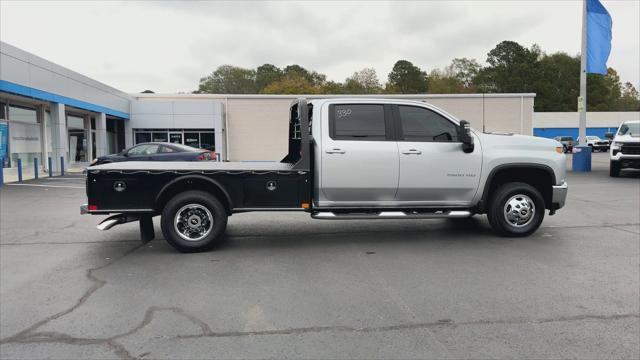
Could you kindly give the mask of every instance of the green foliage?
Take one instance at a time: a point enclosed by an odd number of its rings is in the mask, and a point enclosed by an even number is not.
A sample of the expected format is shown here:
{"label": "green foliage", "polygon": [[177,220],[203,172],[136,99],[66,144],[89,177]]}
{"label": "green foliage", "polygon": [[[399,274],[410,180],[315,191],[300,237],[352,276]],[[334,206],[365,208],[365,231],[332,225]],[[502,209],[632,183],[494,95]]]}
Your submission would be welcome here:
{"label": "green foliage", "polygon": [[448,73],[438,70],[433,70],[428,76],[428,83],[429,93],[440,94],[465,93],[465,87],[462,81]]}
{"label": "green foliage", "polygon": [[256,71],[251,69],[247,69],[230,65],[221,65],[210,75],[200,79],[199,89],[195,93],[233,94],[253,94],[257,92],[256,83]]}
{"label": "green foliage", "polygon": [[479,88],[487,92],[507,93],[530,92],[535,92],[534,83],[538,80],[540,71],[538,59],[539,53],[528,49],[513,41],[503,41],[488,53],[487,62],[489,66],[481,70],[477,78]]}
{"label": "green foliage", "polygon": [[445,70],[445,74],[458,80],[463,86],[464,90],[471,90],[475,91],[476,87],[474,81],[481,69],[481,67],[475,59],[459,58],[454,58],[449,66]]}
{"label": "green foliage", "polygon": [[622,93],[621,97],[617,100],[616,108],[620,111],[640,111],[640,95],[638,91],[630,82],[626,82],[622,87]]}
{"label": "green foliage", "polygon": [[375,69],[371,68],[365,68],[357,72],[354,72],[352,76],[346,79],[343,88],[345,94],[377,94],[382,92],[382,88],[377,76]]}
{"label": "green foliage", "polygon": [[297,71],[285,71],[285,74],[278,80],[267,85],[262,92],[266,94],[315,94],[319,93],[319,89],[302,73]]}
{"label": "green foliage", "polygon": [[403,94],[415,94],[426,93],[428,89],[428,86],[426,74],[418,67],[406,60],[398,60],[395,64],[391,72],[388,76],[389,87],[388,88]]}
{"label": "green foliage", "polygon": [[[281,69],[271,64],[263,64],[255,69],[247,69],[229,65],[221,65],[210,75],[201,79],[197,93],[242,94],[260,93],[271,94],[410,94],[433,93],[447,94],[466,93],[536,93],[535,111],[576,111],[579,92],[580,58],[560,52],[546,55],[536,44],[528,48],[512,41],[502,41],[487,54],[487,66],[483,67],[474,59],[456,58],[442,70],[433,68],[428,74],[407,60],[397,60],[388,76],[388,82],[382,86],[373,68],[365,68],[354,73],[342,83],[327,80],[326,75],[305,68],[296,64],[289,65]],[[640,95],[631,83],[622,84],[616,71],[610,68],[607,75],[588,74],[587,87],[587,111],[640,111]]]}
{"label": "green foliage", "polygon": [[281,79],[283,75],[283,71],[274,65],[270,64],[263,64],[256,69],[256,87],[258,92],[262,92],[264,88],[268,86],[268,85]]}
{"label": "green foliage", "polygon": [[309,71],[301,66],[295,64],[293,65],[289,65],[284,68],[284,75],[292,75],[296,74],[302,77],[308,81],[308,82],[314,86],[319,86],[323,85],[326,81],[326,75],[318,73],[314,71]]}
{"label": "green foliage", "polygon": [[535,84],[536,99],[534,103],[536,111],[577,111],[577,100],[579,93],[580,59],[563,53],[557,53],[549,56],[543,56],[539,63],[540,74]]}

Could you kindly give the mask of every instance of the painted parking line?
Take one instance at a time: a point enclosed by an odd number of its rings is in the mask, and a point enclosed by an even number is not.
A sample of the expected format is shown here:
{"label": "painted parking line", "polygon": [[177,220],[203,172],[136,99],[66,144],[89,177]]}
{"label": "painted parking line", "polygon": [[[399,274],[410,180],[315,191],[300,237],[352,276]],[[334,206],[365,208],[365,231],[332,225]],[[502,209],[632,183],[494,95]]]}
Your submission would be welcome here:
{"label": "painted parking line", "polygon": [[56,185],[55,185],[35,184],[19,184],[9,183],[3,185],[10,186],[18,186],[37,187],[41,187],[60,188],[66,188],[83,189],[86,187],[82,186],[76,186]]}

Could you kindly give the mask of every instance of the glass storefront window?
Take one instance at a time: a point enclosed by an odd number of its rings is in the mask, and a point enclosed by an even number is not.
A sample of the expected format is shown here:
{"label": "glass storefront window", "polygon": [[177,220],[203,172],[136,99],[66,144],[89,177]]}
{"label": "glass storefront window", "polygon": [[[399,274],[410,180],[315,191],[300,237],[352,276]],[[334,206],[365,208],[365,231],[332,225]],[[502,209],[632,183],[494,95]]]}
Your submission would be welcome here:
{"label": "glass storefront window", "polygon": [[185,145],[190,146],[195,148],[199,148],[199,133],[195,132],[185,132],[184,146]]}
{"label": "glass storefront window", "polygon": [[170,133],[169,136],[169,141],[172,143],[182,144],[182,133]]}
{"label": "glass storefront window", "polygon": [[182,144],[196,148],[208,149],[215,152],[215,132],[210,130],[188,129],[134,129],[134,136],[135,144],[139,144],[145,142],[167,142]]}
{"label": "glass storefront window", "polygon": [[7,146],[6,155],[11,161],[5,161],[5,165],[13,167],[17,166],[17,160],[21,159],[24,172],[32,171],[34,159],[37,157],[41,164],[41,125],[38,120],[36,109],[10,104],[7,108],[7,116],[9,121],[5,123],[3,132],[7,131]]}
{"label": "glass storefront window", "polygon": [[68,129],[79,130],[84,130],[84,119],[80,117],[72,116],[67,116],[67,123]]}
{"label": "glass storefront window", "polygon": [[214,133],[210,132],[202,132],[200,135],[200,148],[206,149],[211,151],[215,151],[215,138]]}
{"label": "glass storefront window", "polygon": [[32,109],[10,105],[9,108],[9,121],[16,121],[26,123],[38,124],[36,109]]}
{"label": "glass storefront window", "polygon": [[151,140],[151,133],[143,132],[137,132],[135,135],[135,144],[143,143],[152,141]]}
{"label": "glass storefront window", "polygon": [[87,151],[88,153],[87,135],[85,129],[84,118],[75,116],[68,115],[67,118],[67,125],[69,137],[69,159],[71,163],[78,162],[87,162]]}
{"label": "glass storefront window", "polygon": [[168,134],[165,132],[153,132],[153,137],[152,135],[153,142],[167,142],[168,140]]}

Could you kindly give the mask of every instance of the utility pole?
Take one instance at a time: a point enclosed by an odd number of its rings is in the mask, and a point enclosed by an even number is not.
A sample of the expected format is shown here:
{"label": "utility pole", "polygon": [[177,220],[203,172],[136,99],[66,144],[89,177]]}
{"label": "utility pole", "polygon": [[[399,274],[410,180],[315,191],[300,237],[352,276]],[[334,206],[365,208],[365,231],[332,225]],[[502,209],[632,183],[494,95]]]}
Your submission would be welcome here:
{"label": "utility pole", "polygon": [[586,128],[587,112],[586,114],[587,106],[587,52],[587,0],[583,0],[582,25],[581,61],[580,68],[580,94],[578,100],[579,122],[579,146],[586,146]]}

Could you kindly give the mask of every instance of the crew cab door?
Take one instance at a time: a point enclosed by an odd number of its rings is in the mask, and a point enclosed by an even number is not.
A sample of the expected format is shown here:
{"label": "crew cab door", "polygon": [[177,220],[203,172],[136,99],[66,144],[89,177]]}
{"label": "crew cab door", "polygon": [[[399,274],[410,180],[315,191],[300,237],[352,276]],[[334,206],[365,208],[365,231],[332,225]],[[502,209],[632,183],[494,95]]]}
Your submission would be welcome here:
{"label": "crew cab door", "polygon": [[472,153],[465,153],[462,149],[462,144],[458,139],[458,126],[442,114],[427,108],[418,106],[400,105],[394,107],[393,111],[396,124],[400,162],[400,170],[399,183],[396,200],[403,202],[417,202],[429,205],[467,205],[471,203],[479,184],[482,158],[478,140],[474,139],[476,147]]}
{"label": "crew cab door", "polygon": [[339,202],[345,205],[363,205],[377,201],[393,201],[398,187],[399,162],[397,145],[393,137],[393,121],[390,105],[366,103],[356,103],[352,104],[332,104],[328,106],[328,127],[323,124],[321,148],[321,163],[320,188],[326,200],[333,202]]}

